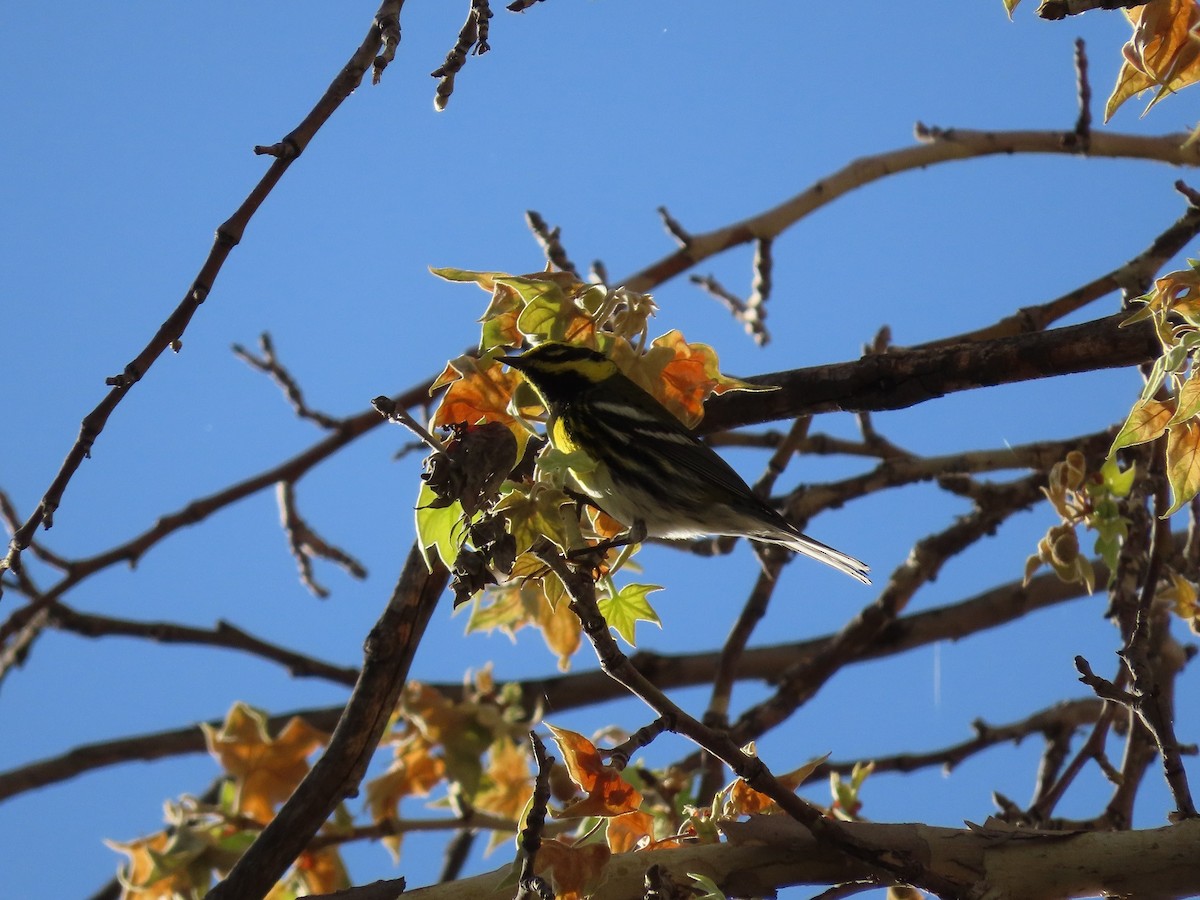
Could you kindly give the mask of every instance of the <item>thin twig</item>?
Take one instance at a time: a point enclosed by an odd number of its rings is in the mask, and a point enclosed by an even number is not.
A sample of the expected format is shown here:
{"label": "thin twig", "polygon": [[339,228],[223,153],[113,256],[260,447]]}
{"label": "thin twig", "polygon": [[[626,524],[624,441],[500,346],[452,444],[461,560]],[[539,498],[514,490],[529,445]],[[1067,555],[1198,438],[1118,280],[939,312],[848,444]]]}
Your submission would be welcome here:
{"label": "thin twig", "polygon": [[[1064,154],[1078,151],[1063,144],[1065,131],[979,131],[935,128],[918,123],[915,132],[919,144],[860,158],[812,184],[807,189],[780,204],[741,221],[705,233],[693,234],[688,245],[615,282],[644,293],[704,261],[737,245],[749,243],[764,237],[775,237],[804,217],[863,185],[904,172],[975,157],[1037,153]],[[1103,131],[1093,134],[1087,157],[1128,158],[1189,166],[1200,165],[1200,144],[1185,145],[1187,133],[1147,137]]]}
{"label": "thin twig", "polygon": [[276,356],[272,340],[268,332],[263,332],[258,340],[262,357],[256,356],[239,344],[233,344],[231,350],[240,358],[250,366],[269,375],[283,391],[298,418],[309,420],[322,427],[331,430],[338,429],[343,421],[316,410],[309,408],[304,399],[302,390],[292,375]]}
{"label": "thin twig", "polygon": [[[1034,577],[1028,584],[1017,582],[996,587],[959,603],[899,618],[888,631],[888,641],[876,645],[852,664],[888,657],[942,641],[955,640],[1012,622],[1031,613],[1086,596],[1084,586],[1065,582],[1050,573]],[[90,771],[135,760],[150,760],[206,751],[202,733],[193,725],[181,728],[81,745],[63,753],[0,773],[0,800],[84,774]],[[623,692],[599,669],[576,674],[516,682],[529,703],[559,710],[575,709],[611,700]],[[665,689],[708,684],[720,657],[716,652],[666,655],[642,651],[633,657],[631,663]],[[738,677],[745,679],[773,680],[791,660],[819,654],[835,640],[835,634],[813,639],[748,649],[742,659]],[[333,730],[342,706],[302,710],[270,718],[270,729],[275,731],[296,715],[325,731]],[[460,683],[431,684],[440,693],[452,699],[462,698],[463,689]],[[1092,560],[1100,580],[1108,576],[1101,560]],[[214,718],[209,724],[218,729],[223,720]]]}
{"label": "thin twig", "polygon": [[766,304],[770,297],[773,284],[772,276],[773,264],[772,248],[774,239],[768,237],[761,237],[755,243],[755,253],[753,262],[754,276],[752,282],[750,295],[747,300],[743,321],[747,331],[759,346],[764,346],[771,340],[765,324],[767,312]]}
{"label": "thin twig", "polygon": [[48,627],[90,638],[117,636],[141,638],[163,643],[208,646],[243,652],[282,665],[295,677],[315,677],[346,686],[354,686],[359,673],[356,667],[338,666],[258,638],[223,620],[210,629],[170,622],[150,622],[130,620],[79,612],[60,602],[56,602],[47,609]]}
{"label": "thin twig", "polygon": [[108,418],[134,385],[144,376],[167,349],[178,342],[199,306],[206,300],[219,273],[233,248],[239,243],[249,221],[294,161],[302,153],[318,130],[359,85],[382,44],[382,33],[378,22],[398,17],[401,0],[384,0],[362,43],[331,83],[322,97],[299,125],[282,140],[295,148],[292,156],[277,157],[234,214],[217,228],[216,237],[209,254],[182,300],[146,345],[119,375],[106,379],[111,389],[102,401],[83,418],[78,436],[57,473],[31,516],[12,537],[7,555],[0,562],[0,572],[17,567],[21,553],[29,544],[38,526],[49,528],[68,484],[106,425]]}
{"label": "thin twig", "polygon": [[525,216],[527,225],[530,229],[546,257],[559,270],[574,275],[578,280],[579,276],[576,266],[569,258],[561,242],[561,229],[557,226],[550,228],[540,214],[534,210],[527,210]]}
{"label": "thin twig", "polygon": [[340,548],[328,542],[313,529],[298,511],[295,495],[294,482],[287,480],[277,482],[277,500],[280,510],[281,523],[292,554],[297,563],[302,583],[316,596],[323,599],[329,597],[329,590],[317,581],[313,573],[312,564],[313,557],[323,558],[335,563],[355,579],[362,580],[367,577],[367,570],[359,561]]}
{"label": "thin twig", "polygon": [[1091,104],[1092,95],[1088,75],[1088,61],[1084,38],[1076,38],[1074,46],[1074,58],[1079,112],[1074,132],[1077,146],[1081,152],[1086,153],[1090,147],[1092,121]]}

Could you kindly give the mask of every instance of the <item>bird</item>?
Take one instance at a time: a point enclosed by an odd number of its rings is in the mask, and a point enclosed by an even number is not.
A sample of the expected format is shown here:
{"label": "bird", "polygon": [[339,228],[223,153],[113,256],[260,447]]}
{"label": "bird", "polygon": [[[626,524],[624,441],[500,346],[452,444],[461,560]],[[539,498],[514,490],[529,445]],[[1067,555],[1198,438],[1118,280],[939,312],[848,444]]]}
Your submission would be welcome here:
{"label": "bird", "polygon": [[547,437],[553,447],[581,461],[567,466],[578,487],[600,509],[629,528],[628,542],[637,542],[648,536],[679,539],[718,535],[745,537],[753,541],[780,545],[824,563],[868,585],[868,565],[801,532],[776,509],[759,497],[730,465],[655,398],[623,373],[614,361],[598,351],[579,345],[553,341],[537,344],[523,353],[502,357],[502,361],[524,376],[548,412]]}

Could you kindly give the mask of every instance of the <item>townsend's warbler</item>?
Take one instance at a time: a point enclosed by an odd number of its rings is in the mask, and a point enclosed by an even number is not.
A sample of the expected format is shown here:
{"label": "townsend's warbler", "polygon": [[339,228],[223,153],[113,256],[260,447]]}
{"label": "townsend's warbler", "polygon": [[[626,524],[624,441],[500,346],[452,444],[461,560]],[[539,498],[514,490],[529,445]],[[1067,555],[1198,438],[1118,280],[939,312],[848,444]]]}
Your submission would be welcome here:
{"label": "townsend's warbler", "polygon": [[582,451],[594,465],[570,470],[578,485],[606,513],[630,527],[632,541],[647,536],[686,538],[704,535],[744,536],[756,541],[779,544],[830,565],[868,584],[866,564],[806,536],[751,491],[743,479],[713,450],[691,433],[668,409],[620,371],[617,365],[603,354],[581,346],[547,342],[503,361],[523,374],[549,411],[548,437],[555,448],[566,453]]}

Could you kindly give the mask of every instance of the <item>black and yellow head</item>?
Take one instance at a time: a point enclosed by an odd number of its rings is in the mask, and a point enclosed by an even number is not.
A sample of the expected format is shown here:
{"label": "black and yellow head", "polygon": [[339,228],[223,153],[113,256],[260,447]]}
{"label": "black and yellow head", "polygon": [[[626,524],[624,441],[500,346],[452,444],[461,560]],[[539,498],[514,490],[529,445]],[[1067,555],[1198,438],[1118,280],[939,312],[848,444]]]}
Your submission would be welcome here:
{"label": "black and yellow head", "polygon": [[583,392],[621,373],[616,364],[601,353],[582,346],[556,342],[550,342],[538,345],[520,355],[503,359],[509,366],[521,372],[542,397],[549,407],[566,403]]}

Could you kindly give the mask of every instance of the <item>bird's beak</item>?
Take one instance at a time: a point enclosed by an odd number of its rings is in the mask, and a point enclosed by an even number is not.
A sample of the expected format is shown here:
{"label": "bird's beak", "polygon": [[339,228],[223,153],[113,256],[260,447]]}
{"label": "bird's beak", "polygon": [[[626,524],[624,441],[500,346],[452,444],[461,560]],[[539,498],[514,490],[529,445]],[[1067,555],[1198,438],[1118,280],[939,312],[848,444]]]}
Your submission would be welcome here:
{"label": "bird's beak", "polygon": [[518,371],[523,371],[526,363],[522,355],[503,356],[502,358],[505,364]]}

